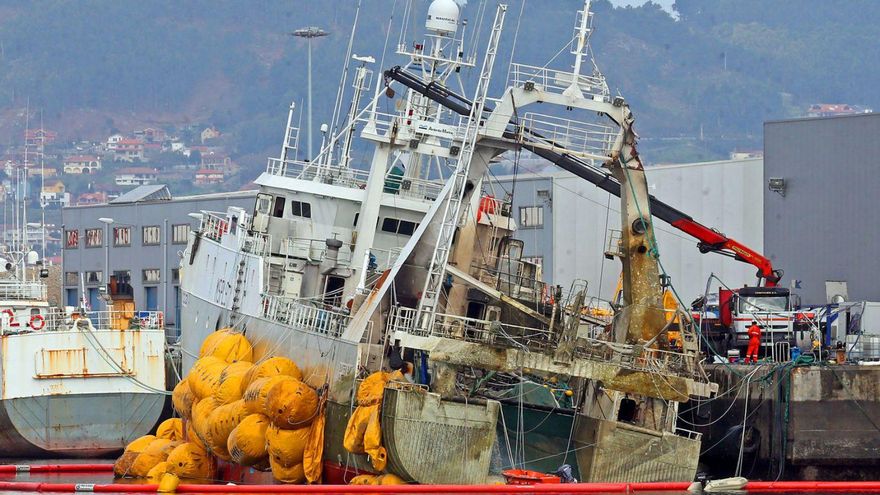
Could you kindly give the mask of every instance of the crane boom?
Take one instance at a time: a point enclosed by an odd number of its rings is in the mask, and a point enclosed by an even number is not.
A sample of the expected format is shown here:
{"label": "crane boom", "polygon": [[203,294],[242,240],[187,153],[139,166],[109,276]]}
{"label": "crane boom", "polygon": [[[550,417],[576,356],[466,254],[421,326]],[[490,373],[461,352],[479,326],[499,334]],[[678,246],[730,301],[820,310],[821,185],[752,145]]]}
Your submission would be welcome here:
{"label": "crane boom", "polygon": [[[698,240],[698,248],[702,253],[715,252],[755,266],[760,286],[775,287],[783,276],[783,270],[773,268],[771,261],[760,253],[714,229],[701,224],[685,213],[650,195],[650,211],[656,217]],[[526,128],[522,130],[522,147],[575,175],[590,182],[608,193],[620,197],[621,193],[620,183],[610,174],[574,156],[530,144],[530,138],[539,139],[540,135]],[[457,94],[437,82],[425,83],[408,73],[399,66],[384,71],[385,80],[394,80],[461,115],[470,115],[472,103],[465,97]],[[504,135],[512,139],[516,139],[516,132],[511,130]],[[555,143],[555,148],[563,148],[559,143]],[[492,110],[486,105],[485,111]]]}

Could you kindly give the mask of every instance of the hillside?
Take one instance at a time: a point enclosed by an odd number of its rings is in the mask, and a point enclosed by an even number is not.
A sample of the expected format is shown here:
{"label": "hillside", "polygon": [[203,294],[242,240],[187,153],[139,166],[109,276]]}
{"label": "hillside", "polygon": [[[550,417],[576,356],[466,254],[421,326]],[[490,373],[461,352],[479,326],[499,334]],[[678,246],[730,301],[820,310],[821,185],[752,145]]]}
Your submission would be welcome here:
{"label": "hillside", "polygon": [[[44,122],[64,139],[99,138],[116,129],[124,131],[135,126],[208,122],[228,132],[235,156],[257,156],[274,151],[281,137],[287,104],[305,99],[306,43],[286,34],[302,26],[319,25],[333,34],[315,43],[315,120],[328,121],[354,11],[352,0],[265,2],[257,4],[230,0],[152,1],[47,0],[31,3],[0,1],[0,146],[21,140],[23,106],[42,109]],[[759,147],[763,120],[801,115],[810,103],[846,103],[880,108],[879,51],[874,48],[880,32],[880,3],[864,0],[836,3],[814,0],[677,0],[674,17],[651,3],[641,7],[614,8],[605,0],[594,2],[596,25],[594,44],[597,60],[613,86],[631,102],[651,161],[715,158],[736,147]],[[516,61],[540,65],[568,41],[578,0],[527,0],[516,47]],[[366,0],[354,52],[381,58],[391,0]],[[521,4],[511,0],[500,62],[507,62]],[[394,19],[389,48],[396,44],[400,11]],[[466,12],[473,17],[479,2],[471,0]],[[400,62],[389,52],[386,66]],[[255,171],[262,163],[242,164]]]}

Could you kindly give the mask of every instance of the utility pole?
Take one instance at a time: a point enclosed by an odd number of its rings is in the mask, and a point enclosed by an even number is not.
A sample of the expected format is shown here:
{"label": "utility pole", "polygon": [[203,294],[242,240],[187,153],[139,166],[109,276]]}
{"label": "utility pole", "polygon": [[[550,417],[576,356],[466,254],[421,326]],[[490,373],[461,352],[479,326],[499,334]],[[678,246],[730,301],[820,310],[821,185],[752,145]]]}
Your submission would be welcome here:
{"label": "utility pole", "polygon": [[313,129],[312,112],[312,38],[327,37],[330,33],[318,27],[311,26],[304,28],[298,29],[292,32],[291,36],[303,38],[307,40],[308,47],[307,68],[307,90],[308,94],[307,113],[308,126],[307,147],[308,160],[313,160],[314,156],[312,150],[312,133]]}

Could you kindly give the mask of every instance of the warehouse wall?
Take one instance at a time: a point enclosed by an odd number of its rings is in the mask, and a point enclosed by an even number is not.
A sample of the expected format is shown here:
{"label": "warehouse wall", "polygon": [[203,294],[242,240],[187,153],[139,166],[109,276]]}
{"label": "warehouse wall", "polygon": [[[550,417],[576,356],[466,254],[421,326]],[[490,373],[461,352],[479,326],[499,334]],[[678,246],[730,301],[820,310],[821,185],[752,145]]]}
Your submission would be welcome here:
{"label": "warehouse wall", "polygon": [[[552,217],[552,224],[542,229],[521,230],[517,236],[525,241],[527,256],[544,255],[545,280],[569,288],[575,279],[588,280],[591,295],[607,299],[613,295],[620,269],[620,260],[609,261],[604,258],[607,242],[606,233],[608,229],[620,229],[619,199],[602,191],[590,183],[565,172],[540,173],[542,179],[552,178],[552,197],[545,218]],[[763,249],[762,194],[763,168],[761,159],[752,159],[650,167],[646,170],[651,195],[685,212],[706,225],[717,229],[759,251]],[[735,286],[755,282],[755,269],[748,265],[714,254],[701,254],[696,247],[696,241],[672,227],[658,220],[655,225],[662,262],[682,298],[688,302],[704,292],[708,275],[713,272],[728,284]],[[527,197],[529,179],[537,180],[531,175],[517,177],[517,191],[514,201],[514,212],[518,206],[537,203],[537,194]],[[512,178],[506,177],[501,180],[506,184],[512,183]]]}
{"label": "warehouse wall", "polygon": [[[784,284],[793,279],[802,280],[800,292],[804,303],[826,303],[825,281],[847,281],[850,300],[880,300],[880,257],[877,253],[880,237],[876,219],[877,197],[880,186],[878,159],[880,153],[880,114],[860,114],[848,116],[767,122],[764,127],[765,158],[764,191],[765,216],[764,233],[767,253],[774,263],[786,271]],[[786,185],[785,196],[768,190],[767,184],[770,177],[784,178]]]}

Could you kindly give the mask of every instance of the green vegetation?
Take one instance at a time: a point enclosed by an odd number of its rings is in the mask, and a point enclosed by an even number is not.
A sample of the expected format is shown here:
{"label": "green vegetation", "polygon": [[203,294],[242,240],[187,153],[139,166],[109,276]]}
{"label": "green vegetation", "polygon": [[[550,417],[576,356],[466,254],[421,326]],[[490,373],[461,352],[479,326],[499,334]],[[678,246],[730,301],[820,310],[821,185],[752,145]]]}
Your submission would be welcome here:
{"label": "green vegetation", "polygon": [[[153,1],[45,0],[36,3],[0,2],[0,112],[22,107],[29,96],[32,107],[43,108],[46,125],[65,134],[64,126],[78,123],[77,136],[105,137],[112,126],[124,131],[128,122],[182,123],[211,122],[231,136],[230,152],[235,156],[277,152],[289,102],[305,100],[306,42],[286,35],[295,28],[318,24],[334,34],[315,42],[315,117],[318,122],[329,120],[354,9],[352,0],[265,2],[254,3],[228,0]],[[651,3],[637,8],[613,8],[607,0],[594,2],[596,29],[593,41],[597,59],[613,88],[628,98],[638,118],[638,129],[645,138],[687,138],[679,148],[666,141],[645,140],[643,151],[651,162],[683,157],[718,158],[735,146],[760,147],[763,120],[796,116],[812,102],[844,103],[879,107],[880,52],[874,48],[880,32],[880,4],[870,0],[831,2],[816,0],[677,0],[675,17]],[[568,41],[579,0],[527,0],[516,49],[517,61],[540,65]],[[363,10],[356,52],[381,58],[391,1],[368,0]],[[511,0],[502,53],[509,53],[520,4]],[[264,162],[243,163],[245,175],[263,168]],[[398,30],[393,28],[388,47],[396,45]],[[389,52],[385,66],[401,62]],[[471,0],[468,10],[473,17],[479,1]],[[95,123],[84,126],[91,114]],[[704,140],[694,145],[702,130]],[[475,75],[465,74],[466,85]],[[399,26],[400,11],[393,21]]]}

